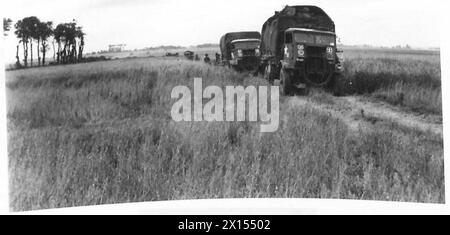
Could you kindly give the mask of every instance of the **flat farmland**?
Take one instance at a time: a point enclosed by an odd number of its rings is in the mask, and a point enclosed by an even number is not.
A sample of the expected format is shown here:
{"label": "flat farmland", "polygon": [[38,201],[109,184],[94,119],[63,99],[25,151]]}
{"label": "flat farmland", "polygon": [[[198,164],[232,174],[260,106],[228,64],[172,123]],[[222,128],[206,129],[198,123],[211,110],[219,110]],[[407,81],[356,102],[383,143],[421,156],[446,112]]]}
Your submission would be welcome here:
{"label": "flat farmland", "polygon": [[[181,55],[177,58],[139,56],[92,63],[34,68],[6,72],[6,82],[11,209],[15,211],[128,202],[210,198],[327,198],[444,203],[444,167],[442,125],[442,96],[439,52],[404,50],[347,49],[343,82],[346,95],[337,97],[320,90],[313,90],[307,96],[280,97],[280,126],[277,132],[261,134],[257,122],[174,122],[169,114],[174,101],[170,96],[173,87],[181,85],[192,87],[194,77],[202,77],[204,85],[233,86],[268,85],[262,78],[236,72],[224,67],[189,61]],[[216,49],[207,49],[212,58]],[[206,51],[198,51],[199,56]]]}

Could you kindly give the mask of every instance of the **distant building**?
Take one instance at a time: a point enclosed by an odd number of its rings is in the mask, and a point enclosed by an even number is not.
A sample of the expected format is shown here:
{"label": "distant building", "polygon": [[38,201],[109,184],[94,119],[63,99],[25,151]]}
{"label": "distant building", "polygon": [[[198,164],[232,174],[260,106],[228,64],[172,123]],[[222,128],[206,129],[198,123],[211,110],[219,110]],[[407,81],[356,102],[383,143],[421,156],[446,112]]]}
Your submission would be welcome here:
{"label": "distant building", "polygon": [[109,45],[109,50],[107,51],[112,52],[119,52],[123,51],[126,45],[124,44],[116,44],[114,45]]}

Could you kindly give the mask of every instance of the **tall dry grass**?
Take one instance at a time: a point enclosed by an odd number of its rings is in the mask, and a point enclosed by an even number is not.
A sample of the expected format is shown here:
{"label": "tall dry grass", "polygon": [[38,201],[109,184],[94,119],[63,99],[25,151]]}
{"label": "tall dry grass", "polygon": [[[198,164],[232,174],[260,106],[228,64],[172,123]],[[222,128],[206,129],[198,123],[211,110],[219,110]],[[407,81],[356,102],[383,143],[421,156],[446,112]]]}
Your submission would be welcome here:
{"label": "tall dry grass", "polygon": [[442,115],[441,71],[440,70],[440,55],[438,52],[424,51],[402,51],[394,52],[387,50],[370,50],[366,52],[359,50],[350,50],[345,52],[347,58],[344,64],[346,70],[344,76],[344,83],[347,87],[346,94],[361,94],[370,96],[393,104],[402,106],[416,112],[427,113]]}
{"label": "tall dry grass", "polygon": [[53,69],[32,69],[7,73],[7,81],[10,187],[11,209],[24,210],[112,203],[178,199],[263,197],[334,198],[444,203],[443,137],[393,125],[381,126],[369,132],[352,133],[344,123],[325,112],[308,107],[294,108],[282,102],[280,130],[271,134],[261,134],[257,123],[244,122],[198,123],[174,123],[170,116],[171,103],[170,90],[177,85],[192,86],[193,77],[202,77],[205,85],[213,84],[221,86],[230,85],[266,84],[260,79],[247,77],[224,68],[184,61],[152,59],[130,59],[79,65],[63,66]]}

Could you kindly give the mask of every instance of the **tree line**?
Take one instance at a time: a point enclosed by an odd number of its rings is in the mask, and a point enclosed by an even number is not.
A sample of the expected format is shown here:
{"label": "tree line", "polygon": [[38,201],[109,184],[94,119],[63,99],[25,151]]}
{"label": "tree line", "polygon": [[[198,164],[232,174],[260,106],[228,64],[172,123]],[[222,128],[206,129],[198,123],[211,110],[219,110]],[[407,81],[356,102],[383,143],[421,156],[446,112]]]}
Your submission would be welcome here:
{"label": "tree line", "polygon": [[[68,23],[61,23],[53,27],[53,22],[49,21],[42,21],[34,16],[30,16],[17,21],[14,25],[14,33],[19,40],[16,49],[16,67],[28,67],[30,61],[30,66],[33,66],[33,45],[36,45],[36,50],[38,62],[38,66],[44,66],[46,63],[46,54],[50,48],[49,42],[51,42],[53,47],[53,58],[56,63],[75,63],[81,61],[83,58],[83,53],[85,42],[84,40],[85,36],[81,26],[78,26],[75,20]],[[11,29],[12,21],[11,19],[3,19],[3,25],[4,35],[6,36]],[[19,56],[20,46],[22,46],[23,56],[22,64]],[[28,56],[30,56],[29,62],[28,60]]]}

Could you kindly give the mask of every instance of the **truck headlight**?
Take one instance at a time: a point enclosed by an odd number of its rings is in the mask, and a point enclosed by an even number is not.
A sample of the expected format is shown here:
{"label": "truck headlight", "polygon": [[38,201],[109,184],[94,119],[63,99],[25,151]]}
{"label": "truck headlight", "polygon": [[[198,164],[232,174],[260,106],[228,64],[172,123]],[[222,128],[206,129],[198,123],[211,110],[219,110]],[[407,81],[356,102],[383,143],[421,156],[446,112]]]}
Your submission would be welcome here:
{"label": "truck headlight", "polygon": [[243,51],[240,49],[238,49],[237,52],[238,53],[238,57],[243,57]]}
{"label": "truck headlight", "polygon": [[333,47],[327,47],[326,50],[327,54],[333,54],[334,50]]}
{"label": "truck headlight", "polygon": [[300,44],[297,46],[297,48],[298,52],[297,50],[298,57],[303,57],[305,56],[304,45]]}

